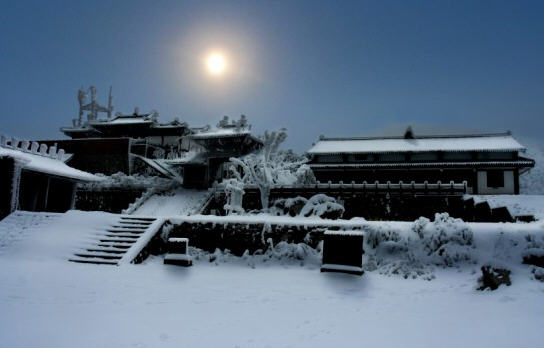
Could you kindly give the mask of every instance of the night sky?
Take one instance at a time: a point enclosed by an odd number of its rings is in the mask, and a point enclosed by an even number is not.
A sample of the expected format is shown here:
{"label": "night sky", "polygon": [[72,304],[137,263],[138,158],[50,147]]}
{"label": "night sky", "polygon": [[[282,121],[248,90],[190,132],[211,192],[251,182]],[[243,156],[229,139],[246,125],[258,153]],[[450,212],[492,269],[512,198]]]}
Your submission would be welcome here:
{"label": "night sky", "polygon": [[[94,84],[98,89],[99,101],[105,104],[109,85],[113,86],[115,111],[131,113],[137,105],[141,111],[158,110],[164,123],[177,117],[193,126],[215,124],[224,115],[235,117],[245,113],[257,134],[267,129],[287,128],[289,136],[286,146],[305,152],[322,133],[328,136],[355,136],[399,132],[408,124],[414,125],[414,132],[513,131],[515,135],[539,137],[544,127],[544,1],[220,1],[48,1],[1,1],[0,6],[0,133],[33,139],[62,138],[59,127],[69,125],[77,115],[77,88]],[[203,57],[211,50],[221,50],[228,58],[228,68],[223,77],[213,78],[204,70]]]}

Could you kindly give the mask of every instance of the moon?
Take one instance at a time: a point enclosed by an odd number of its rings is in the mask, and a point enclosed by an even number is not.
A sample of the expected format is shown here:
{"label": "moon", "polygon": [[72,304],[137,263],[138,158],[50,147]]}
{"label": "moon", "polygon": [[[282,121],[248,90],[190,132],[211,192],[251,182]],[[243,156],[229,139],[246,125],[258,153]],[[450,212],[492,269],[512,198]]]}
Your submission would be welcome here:
{"label": "moon", "polygon": [[218,52],[210,53],[206,59],[206,67],[209,74],[213,76],[220,76],[224,74],[226,70],[227,66],[227,62],[226,58],[222,53]]}

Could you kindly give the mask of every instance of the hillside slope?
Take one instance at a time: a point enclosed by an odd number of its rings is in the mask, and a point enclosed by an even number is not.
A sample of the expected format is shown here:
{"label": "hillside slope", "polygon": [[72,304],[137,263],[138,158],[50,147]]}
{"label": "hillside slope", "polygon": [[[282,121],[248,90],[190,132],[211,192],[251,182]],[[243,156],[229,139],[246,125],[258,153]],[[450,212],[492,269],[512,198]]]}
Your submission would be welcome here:
{"label": "hillside slope", "polygon": [[544,143],[534,138],[521,138],[520,140],[523,145],[527,147],[527,152],[523,155],[536,161],[535,167],[528,172],[520,176],[520,194],[540,195],[544,194]]}

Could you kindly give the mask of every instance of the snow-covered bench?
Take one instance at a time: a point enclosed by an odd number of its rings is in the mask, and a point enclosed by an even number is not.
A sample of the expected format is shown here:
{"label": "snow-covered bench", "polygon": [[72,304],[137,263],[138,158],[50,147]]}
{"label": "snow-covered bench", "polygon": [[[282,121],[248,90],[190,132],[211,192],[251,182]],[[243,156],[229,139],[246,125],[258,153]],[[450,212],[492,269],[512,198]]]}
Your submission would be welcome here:
{"label": "snow-covered bench", "polygon": [[323,251],[321,272],[339,272],[359,275],[363,274],[362,264],[363,244],[363,233],[360,231],[331,231],[329,230],[324,232],[323,241]]}
{"label": "snow-covered bench", "polygon": [[164,264],[170,264],[188,267],[192,265],[192,259],[188,252],[188,238],[168,238],[167,249],[167,253],[164,258]]}

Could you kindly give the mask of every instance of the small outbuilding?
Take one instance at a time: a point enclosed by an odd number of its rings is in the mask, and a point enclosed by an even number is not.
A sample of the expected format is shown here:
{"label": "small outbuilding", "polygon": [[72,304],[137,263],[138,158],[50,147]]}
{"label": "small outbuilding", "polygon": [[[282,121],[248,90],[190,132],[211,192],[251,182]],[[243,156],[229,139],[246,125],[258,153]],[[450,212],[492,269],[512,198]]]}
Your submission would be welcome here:
{"label": "small outbuilding", "polygon": [[68,166],[64,162],[69,156],[55,146],[49,146],[35,142],[21,141],[13,138],[9,140],[2,135],[0,142],[0,219],[17,210],[57,212],[65,212],[74,206],[76,183],[81,182],[87,182],[101,180],[96,176]]}

